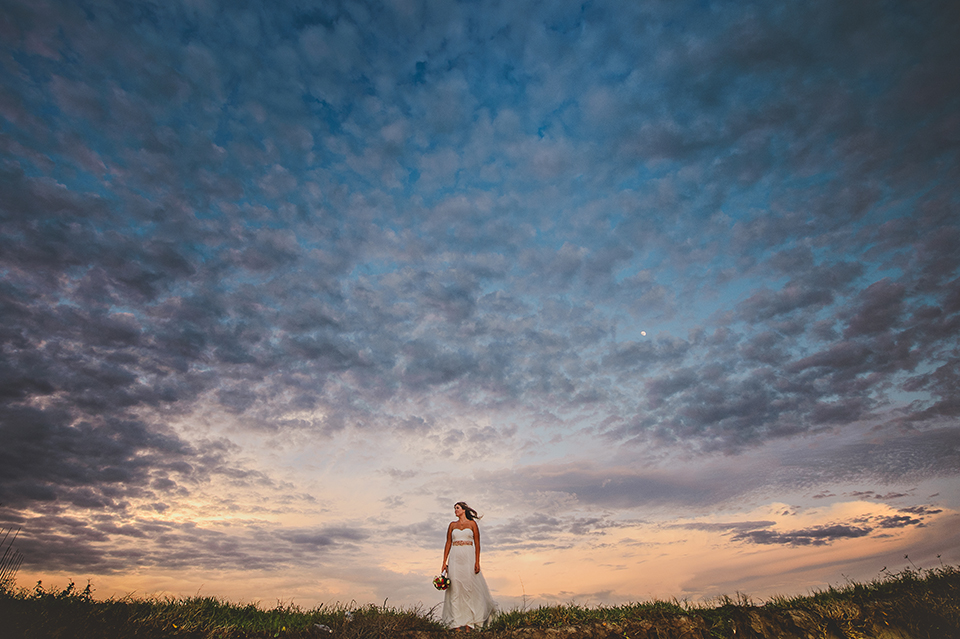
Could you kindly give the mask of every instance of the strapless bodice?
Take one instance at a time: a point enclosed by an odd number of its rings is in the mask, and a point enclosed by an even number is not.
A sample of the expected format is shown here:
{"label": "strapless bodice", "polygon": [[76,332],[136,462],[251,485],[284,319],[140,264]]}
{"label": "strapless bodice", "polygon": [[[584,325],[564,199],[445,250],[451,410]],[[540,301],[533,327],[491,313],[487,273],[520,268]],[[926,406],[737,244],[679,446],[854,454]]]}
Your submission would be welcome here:
{"label": "strapless bodice", "polygon": [[474,534],[472,529],[469,528],[465,529],[454,529],[452,532],[452,541],[470,541],[472,542],[474,538]]}

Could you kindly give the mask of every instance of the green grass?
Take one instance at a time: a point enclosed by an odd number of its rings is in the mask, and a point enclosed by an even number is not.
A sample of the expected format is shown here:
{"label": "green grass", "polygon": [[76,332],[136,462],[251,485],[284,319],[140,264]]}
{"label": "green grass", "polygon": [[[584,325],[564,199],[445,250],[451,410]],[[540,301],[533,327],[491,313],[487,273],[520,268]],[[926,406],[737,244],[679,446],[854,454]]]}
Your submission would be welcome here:
{"label": "green grass", "polygon": [[883,630],[902,632],[902,636],[929,639],[960,638],[960,568],[948,566],[930,570],[908,569],[898,573],[885,573],[868,584],[850,583],[841,587],[831,587],[810,595],[791,597],[775,597],[759,605],[741,593],[735,598],[723,596],[707,604],[694,604],[684,601],[656,601],[615,606],[586,607],[572,604],[506,612],[491,623],[490,630],[498,634],[530,627],[549,628],[577,626],[583,629],[584,636],[610,636],[603,633],[588,633],[587,629],[600,627],[619,637],[680,636],[684,634],[722,638],[746,636],[785,636],[790,632],[813,638],[833,636],[855,639],[879,636]]}
{"label": "green grass", "polygon": [[[684,601],[654,601],[614,606],[587,607],[573,604],[507,611],[499,615],[483,633],[486,637],[543,636],[542,629],[574,627],[573,637],[664,638],[685,636],[720,638],[760,636],[838,637],[856,639],[880,636],[883,631],[893,631],[912,639],[960,638],[960,568],[947,566],[931,570],[908,569],[898,573],[884,573],[869,584],[851,583],[796,597],[776,597],[759,604],[742,595],[721,597],[708,604],[694,604]],[[32,589],[0,590],[0,635],[25,639],[87,637],[126,639],[192,638],[197,639],[332,637],[350,639],[427,635],[439,637],[464,635],[445,630],[435,617],[436,609],[403,609],[372,605],[352,609],[338,604],[306,610],[284,603],[268,609],[256,604],[233,604],[214,597],[94,598],[90,585],[81,590],[72,583],[62,590],[46,589],[39,583]]]}
{"label": "green grass", "polygon": [[577,625],[620,624],[639,618],[676,617],[690,614],[690,609],[681,603],[675,602],[654,601],[643,603],[635,603],[618,606],[610,606],[586,607],[574,604],[542,607],[528,610],[516,610],[505,612],[499,615],[490,626],[490,630],[510,630],[528,627],[549,628]]}
{"label": "green grass", "polygon": [[[105,639],[156,638],[225,639],[255,638],[342,637],[358,639],[366,637],[387,637],[413,630],[443,630],[442,626],[432,618],[430,611],[371,605],[351,610],[342,605],[326,606],[305,610],[295,605],[282,603],[272,608],[264,608],[257,604],[233,604],[215,597],[165,597],[143,598],[129,597],[94,600],[90,585],[80,591],[72,582],[62,590],[44,588],[39,581],[33,590],[6,591],[0,594],[0,635],[26,639],[84,637],[96,637]],[[328,632],[317,626],[324,626],[333,632]]]}

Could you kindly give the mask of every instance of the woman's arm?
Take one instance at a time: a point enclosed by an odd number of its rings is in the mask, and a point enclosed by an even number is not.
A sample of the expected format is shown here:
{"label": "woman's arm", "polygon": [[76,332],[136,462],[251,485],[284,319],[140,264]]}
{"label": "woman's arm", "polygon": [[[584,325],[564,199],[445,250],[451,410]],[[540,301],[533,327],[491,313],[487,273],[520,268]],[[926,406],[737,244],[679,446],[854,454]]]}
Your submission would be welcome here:
{"label": "woman's arm", "polygon": [[451,536],[452,532],[453,522],[448,525],[448,529],[446,535],[446,541],[445,545],[442,565],[441,572],[445,571],[447,567],[448,556],[451,548]]}
{"label": "woman's arm", "polygon": [[480,573],[480,534],[478,524],[474,521],[470,521],[471,525],[473,529],[474,534],[475,556],[476,554],[475,569],[475,573]]}

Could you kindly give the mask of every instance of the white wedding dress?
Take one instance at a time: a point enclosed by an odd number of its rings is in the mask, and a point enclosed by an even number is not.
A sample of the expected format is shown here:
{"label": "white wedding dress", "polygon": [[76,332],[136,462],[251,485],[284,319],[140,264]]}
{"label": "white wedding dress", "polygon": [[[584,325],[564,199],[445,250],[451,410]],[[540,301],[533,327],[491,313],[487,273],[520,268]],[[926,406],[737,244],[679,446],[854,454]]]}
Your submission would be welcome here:
{"label": "white wedding dress", "polygon": [[445,593],[441,620],[447,627],[454,628],[463,626],[480,627],[485,625],[497,606],[491,595],[482,573],[474,573],[476,558],[472,529],[454,529],[451,534],[454,542],[470,542],[470,545],[452,545],[448,558],[448,574],[451,584]]}

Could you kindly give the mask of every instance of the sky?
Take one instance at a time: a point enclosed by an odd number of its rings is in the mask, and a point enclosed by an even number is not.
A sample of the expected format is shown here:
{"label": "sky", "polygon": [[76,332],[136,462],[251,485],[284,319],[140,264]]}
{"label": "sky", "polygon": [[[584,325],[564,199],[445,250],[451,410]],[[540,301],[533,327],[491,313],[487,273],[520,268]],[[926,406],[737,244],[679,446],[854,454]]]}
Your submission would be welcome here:
{"label": "sky", "polygon": [[463,499],[480,512],[483,573],[502,608],[569,602],[612,605],[655,598],[706,601],[723,594],[792,595],[901,570],[960,564],[960,7],[956,2],[857,1],[361,2],[165,0],[158,2],[2,0],[0,21],[0,526],[19,528],[20,585],[92,582],[95,596],[207,594],[243,602],[434,607],[442,598],[433,588],[454,503]]}

